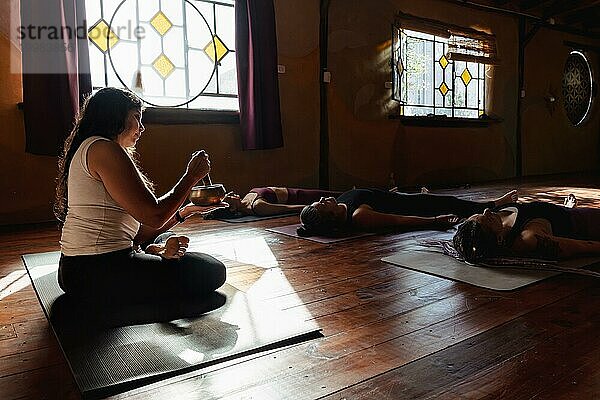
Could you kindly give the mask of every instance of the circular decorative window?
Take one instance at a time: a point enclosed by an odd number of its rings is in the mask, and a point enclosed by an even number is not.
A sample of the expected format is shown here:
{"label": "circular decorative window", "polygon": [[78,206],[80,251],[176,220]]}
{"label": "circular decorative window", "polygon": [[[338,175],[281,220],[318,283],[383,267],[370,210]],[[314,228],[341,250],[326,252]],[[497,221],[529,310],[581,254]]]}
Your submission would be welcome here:
{"label": "circular decorative window", "polygon": [[572,51],[569,55],[566,62],[562,82],[562,90],[564,102],[564,107],[568,118],[573,125],[576,126],[582,123],[589,113],[592,102],[592,75],[590,66],[585,56],[580,51]]}

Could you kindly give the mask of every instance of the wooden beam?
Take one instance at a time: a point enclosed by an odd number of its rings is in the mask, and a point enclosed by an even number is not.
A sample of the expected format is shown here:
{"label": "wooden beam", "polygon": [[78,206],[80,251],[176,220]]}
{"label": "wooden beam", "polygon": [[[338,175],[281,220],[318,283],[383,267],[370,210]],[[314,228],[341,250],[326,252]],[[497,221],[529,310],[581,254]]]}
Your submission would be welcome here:
{"label": "wooden beam", "polygon": [[569,10],[561,15],[561,22],[567,24],[579,23],[584,22],[592,21],[597,25],[597,19],[600,13],[600,0],[599,0],[585,7]]}
{"label": "wooden beam", "polygon": [[329,130],[328,124],[329,120],[328,116],[327,83],[324,82],[324,74],[327,70],[328,66],[328,16],[330,0],[320,0],[320,7],[319,41],[320,63],[319,75],[320,89],[320,123],[319,156],[319,188],[324,189],[329,189]]}
{"label": "wooden beam", "polygon": [[559,0],[554,2],[551,6],[544,8],[544,17],[547,18],[559,16],[564,14],[571,13],[588,10],[600,4],[600,0],[573,0],[569,1]]}
{"label": "wooden beam", "polygon": [[520,8],[522,11],[526,11],[546,4],[554,0],[524,0],[520,2]]}

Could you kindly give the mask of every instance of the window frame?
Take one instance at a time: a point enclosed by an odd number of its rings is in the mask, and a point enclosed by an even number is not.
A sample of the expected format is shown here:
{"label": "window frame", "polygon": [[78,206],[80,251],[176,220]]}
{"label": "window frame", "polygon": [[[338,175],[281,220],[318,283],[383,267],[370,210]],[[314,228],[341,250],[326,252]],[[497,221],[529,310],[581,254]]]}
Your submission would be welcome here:
{"label": "window frame", "polygon": [[[486,82],[485,65],[476,62],[477,72],[475,76],[465,61],[465,71],[469,71],[469,80],[466,84],[457,71],[457,62],[446,57],[448,43],[438,40],[442,37],[424,32],[419,32],[432,36],[431,39],[410,35],[417,30],[407,30],[398,26],[394,26],[392,36],[392,99],[399,103],[399,108],[407,107],[431,109],[433,117],[455,119],[473,120],[480,117],[467,117],[455,115],[462,110],[469,110],[473,112],[477,112],[481,115],[485,114],[486,106]],[[425,101],[411,103],[406,92],[410,89],[407,82],[407,78],[410,67],[403,53],[406,47],[405,42],[412,39],[425,42],[434,49],[430,59],[425,60],[425,68],[431,68],[432,81],[423,90],[431,93],[431,100],[430,105]],[[467,105],[467,96],[468,84],[474,84],[479,87],[475,88],[477,107]],[[460,88],[460,81],[464,83],[465,99],[465,106],[456,106],[456,97]],[[437,114],[436,111],[441,109],[448,110],[452,115]],[[438,58],[436,49],[439,45],[443,46],[442,56]],[[441,68],[442,80],[438,83],[437,68]],[[442,104],[438,104],[436,97],[439,91],[442,96]],[[418,117],[421,115],[406,115],[400,114],[407,117]],[[441,93],[442,84],[446,89],[446,93]],[[448,79],[452,80],[451,85],[446,84]],[[441,63],[442,58],[446,62],[444,67]],[[421,54],[428,54],[427,50]]]}
{"label": "window frame", "polygon": [[[488,72],[488,64],[498,64],[495,35],[438,21],[399,12],[391,25],[390,69],[391,81],[391,100],[397,102],[397,112],[388,116],[392,119],[401,120],[405,125],[420,126],[442,126],[446,127],[463,126],[486,126],[492,122],[500,122],[501,118],[488,116],[490,78]],[[407,66],[402,54],[405,49],[404,40],[409,37],[428,42],[432,50],[423,52],[427,56],[426,68],[431,68],[431,79],[425,90],[432,92],[428,101],[419,101],[417,105],[409,103],[405,87]],[[403,107],[411,106],[427,108],[433,112],[426,115],[405,115]],[[457,106],[454,97],[461,80],[465,91],[465,106]],[[470,76],[468,83],[457,74],[456,61],[464,63],[465,69],[469,69]],[[469,84],[475,84],[477,107],[468,106]],[[478,117],[467,117],[455,115],[461,110],[470,110],[478,112]],[[448,79],[453,80],[451,88],[446,85],[447,91],[445,95],[440,89],[443,83],[448,83]],[[436,109],[448,110],[449,115],[436,113]],[[472,63],[476,64],[477,74],[473,76]],[[445,67],[440,61],[443,55],[446,59]],[[443,45],[440,56],[439,44]],[[448,68],[452,69],[450,73],[446,72]],[[440,105],[438,96],[442,96]],[[447,96],[452,96],[448,102]],[[410,35],[414,31],[417,35]]]}
{"label": "window frame", "polygon": [[[240,119],[239,114],[239,110],[226,110],[193,108],[189,108],[187,104],[182,106],[175,107],[169,106],[157,106],[146,102],[140,97],[144,103],[145,107],[144,116],[144,122],[151,124],[166,124],[170,125],[185,124],[239,124]],[[110,59],[110,50],[104,53],[104,74],[105,78],[104,82],[106,85],[107,68],[113,68]],[[235,10],[235,4],[223,3],[217,0],[209,0],[205,3],[212,3],[213,8],[218,5],[231,7]],[[214,96],[219,97],[230,97],[239,99],[239,87],[236,95],[224,95],[220,93],[215,93]],[[214,39],[216,32],[214,29],[216,25],[216,13],[214,13],[211,28]],[[219,85],[218,80],[219,69],[215,67],[213,74],[216,78],[211,77],[211,79],[217,79],[217,89]],[[91,50],[96,50],[90,38],[86,38]],[[122,80],[117,73],[117,80],[129,90],[131,90]],[[235,57],[235,50],[228,49],[229,56]],[[94,86],[92,90],[97,90],[107,86]],[[94,27],[88,27],[88,32]],[[94,25],[98,22],[94,20]],[[100,18],[104,19],[104,15]]]}

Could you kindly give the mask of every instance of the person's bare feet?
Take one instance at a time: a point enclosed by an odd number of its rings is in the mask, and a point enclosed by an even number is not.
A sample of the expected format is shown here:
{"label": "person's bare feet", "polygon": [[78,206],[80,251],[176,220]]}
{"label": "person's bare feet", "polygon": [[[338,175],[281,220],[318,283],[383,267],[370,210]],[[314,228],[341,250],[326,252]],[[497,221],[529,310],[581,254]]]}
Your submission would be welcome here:
{"label": "person's bare feet", "polygon": [[429,189],[426,187],[421,187],[420,191],[423,195],[424,194],[430,193]]}
{"label": "person's bare feet", "polygon": [[518,201],[518,194],[517,190],[511,190],[502,196],[494,200],[494,203],[496,207],[501,206],[507,204],[514,203]]}
{"label": "person's bare feet", "polygon": [[564,199],[563,205],[567,208],[575,208],[577,205],[577,200],[574,194],[570,194]]}

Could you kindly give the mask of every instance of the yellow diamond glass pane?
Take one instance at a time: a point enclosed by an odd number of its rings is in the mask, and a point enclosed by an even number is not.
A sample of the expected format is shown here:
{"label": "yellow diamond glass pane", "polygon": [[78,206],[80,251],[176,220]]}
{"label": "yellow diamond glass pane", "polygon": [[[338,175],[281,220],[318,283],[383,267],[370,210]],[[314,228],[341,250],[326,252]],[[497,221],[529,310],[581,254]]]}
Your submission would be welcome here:
{"label": "yellow diamond glass pane", "polygon": [[467,68],[465,68],[461,75],[461,78],[465,85],[465,86],[469,86],[468,85],[472,79],[472,76]]}
{"label": "yellow diamond glass pane", "polygon": [[[229,51],[229,50],[217,35],[214,35],[214,42],[212,41],[207,44],[203,50],[210,57],[213,62],[220,62],[223,58]],[[215,47],[216,49],[216,61],[215,58]]]}
{"label": "yellow diamond glass pane", "polygon": [[439,61],[438,61],[442,68],[444,69],[448,66],[449,62],[445,56],[443,54]]}
{"label": "yellow diamond glass pane", "polygon": [[[120,40],[119,38],[109,27],[105,20],[102,19],[97,23],[89,30],[88,35],[89,39],[105,54],[108,50],[108,49],[114,47]],[[108,44],[107,41],[107,36],[108,38]]]}
{"label": "yellow diamond glass pane", "polygon": [[162,37],[170,30],[173,25],[166,15],[160,10],[150,21],[151,24]]}
{"label": "yellow diamond glass pane", "polygon": [[397,63],[398,74],[400,75],[404,74],[403,73],[404,68],[402,63],[403,62],[399,61]]}
{"label": "yellow diamond glass pane", "polygon": [[440,85],[439,89],[443,96],[444,96],[448,93],[449,89],[445,82],[444,82]]}
{"label": "yellow diamond glass pane", "polygon": [[162,53],[153,63],[153,67],[164,80],[175,68],[175,66],[167,56]]}

